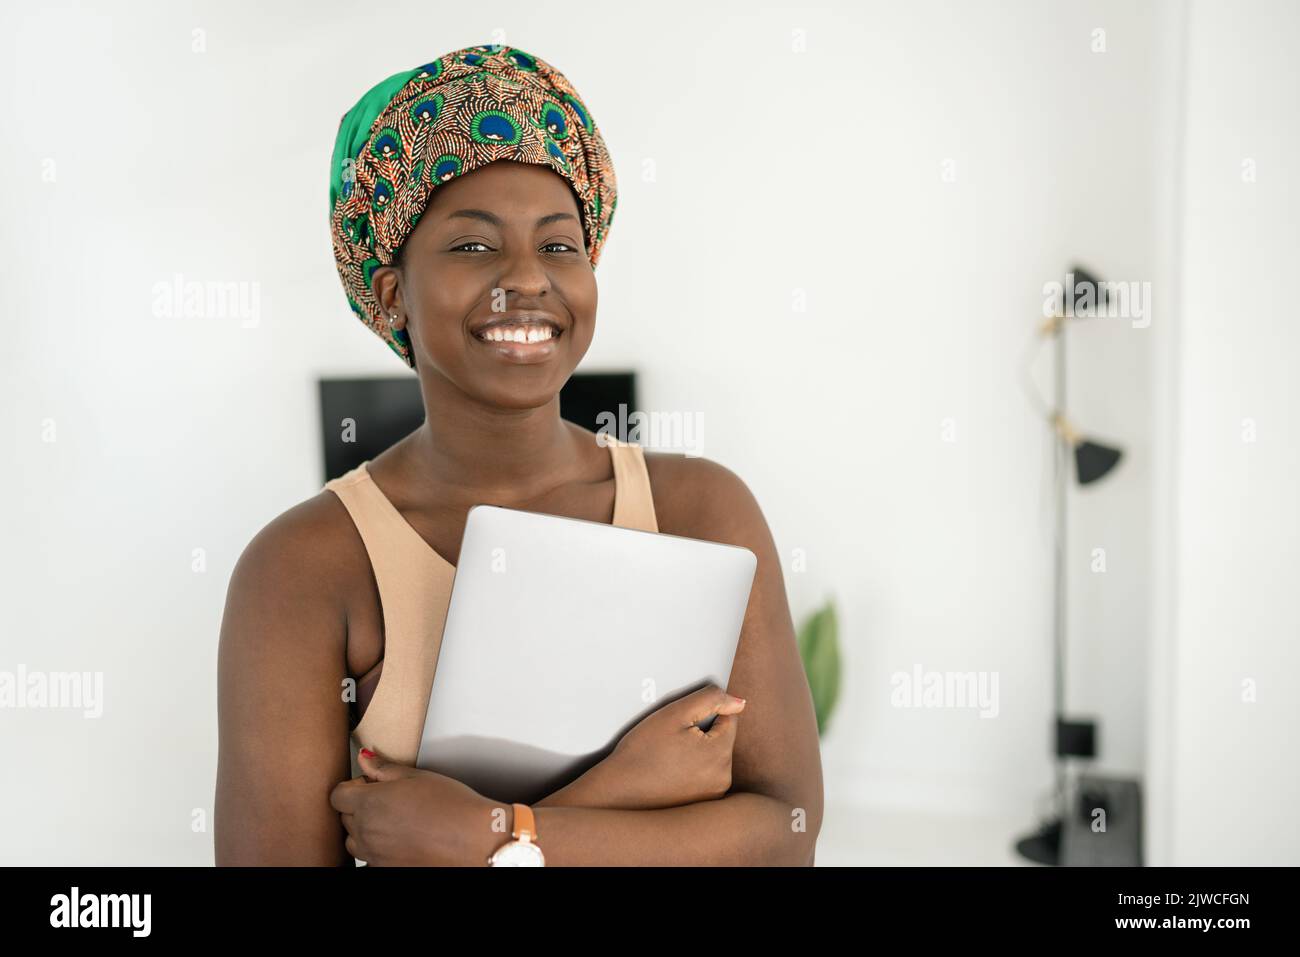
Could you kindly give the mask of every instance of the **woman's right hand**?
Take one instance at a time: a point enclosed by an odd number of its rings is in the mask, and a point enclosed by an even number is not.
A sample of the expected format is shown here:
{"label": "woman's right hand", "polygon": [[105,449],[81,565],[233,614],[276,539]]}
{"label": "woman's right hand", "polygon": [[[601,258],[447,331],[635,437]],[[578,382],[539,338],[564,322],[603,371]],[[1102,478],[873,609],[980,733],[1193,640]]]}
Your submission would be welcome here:
{"label": "woman's right hand", "polygon": [[[645,717],[622,737],[612,752],[575,782],[545,799],[541,804],[599,807],[634,810],[663,808],[722,798],[731,788],[732,756],[739,716],[745,702],[728,694],[713,683],[692,693],[668,703]],[[707,732],[695,726],[711,716],[716,716]]]}

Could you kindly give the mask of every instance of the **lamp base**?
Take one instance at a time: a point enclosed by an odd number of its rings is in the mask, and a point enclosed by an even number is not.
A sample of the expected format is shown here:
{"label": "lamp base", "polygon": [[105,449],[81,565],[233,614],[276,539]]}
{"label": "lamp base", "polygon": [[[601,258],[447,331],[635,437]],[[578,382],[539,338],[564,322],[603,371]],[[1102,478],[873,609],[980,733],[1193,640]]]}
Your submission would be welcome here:
{"label": "lamp base", "polygon": [[1038,831],[1016,841],[1015,848],[1016,852],[1026,859],[1036,863],[1057,867],[1060,863],[1062,824],[1060,819],[1050,819]]}

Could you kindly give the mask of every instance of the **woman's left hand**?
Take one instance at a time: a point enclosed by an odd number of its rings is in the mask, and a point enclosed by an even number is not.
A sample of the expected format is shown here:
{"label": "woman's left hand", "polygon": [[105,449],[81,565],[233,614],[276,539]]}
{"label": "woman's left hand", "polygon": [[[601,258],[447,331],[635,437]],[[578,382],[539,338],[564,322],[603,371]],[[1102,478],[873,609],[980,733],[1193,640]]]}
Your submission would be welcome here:
{"label": "woman's left hand", "polygon": [[330,793],[330,803],[339,813],[349,835],[345,842],[347,852],[371,866],[485,866],[491,849],[509,839],[509,833],[493,833],[494,811],[499,805],[451,777],[389,761],[381,755],[369,756],[363,752],[357,759],[365,775],[338,783]]}

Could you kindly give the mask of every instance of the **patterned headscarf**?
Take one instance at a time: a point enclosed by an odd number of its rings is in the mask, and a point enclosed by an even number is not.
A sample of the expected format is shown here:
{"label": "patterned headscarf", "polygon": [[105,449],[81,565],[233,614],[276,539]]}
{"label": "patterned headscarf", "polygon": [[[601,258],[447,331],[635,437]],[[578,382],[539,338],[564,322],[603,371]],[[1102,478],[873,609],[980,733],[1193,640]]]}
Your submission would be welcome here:
{"label": "patterned headscarf", "polygon": [[454,51],[422,66],[393,75],[369,90],[341,120],[332,158],[330,193],[330,220],[335,259],[352,311],[414,369],[414,359],[408,332],[392,328],[370,289],[373,270],[392,263],[395,253],[415,226],[436,186],[492,162],[505,159],[548,166],[570,181],[583,216],[584,237],[592,267],[597,263],[617,206],[617,186],[612,162],[591,115],[568,80],[555,68],[516,47],[481,45]]}

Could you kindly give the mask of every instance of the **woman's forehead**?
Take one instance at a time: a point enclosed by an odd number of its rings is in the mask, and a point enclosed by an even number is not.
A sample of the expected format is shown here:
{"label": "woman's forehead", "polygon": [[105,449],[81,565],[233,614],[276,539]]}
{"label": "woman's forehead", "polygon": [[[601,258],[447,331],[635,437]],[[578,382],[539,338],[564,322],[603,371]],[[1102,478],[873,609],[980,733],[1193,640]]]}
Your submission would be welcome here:
{"label": "woman's forehead", "polygon": [[430,221],[445,222],[466,210],[487,211],[503,222],[530,221],[555,213],[568,213],[581,226],[580,207],[577,197],[567,180],[551,169],[539,165],[503,160],[486,165],[437,188],[432,193],[419,227]]}

